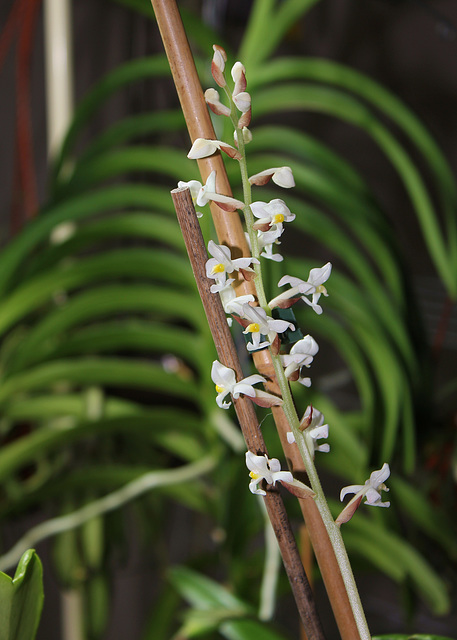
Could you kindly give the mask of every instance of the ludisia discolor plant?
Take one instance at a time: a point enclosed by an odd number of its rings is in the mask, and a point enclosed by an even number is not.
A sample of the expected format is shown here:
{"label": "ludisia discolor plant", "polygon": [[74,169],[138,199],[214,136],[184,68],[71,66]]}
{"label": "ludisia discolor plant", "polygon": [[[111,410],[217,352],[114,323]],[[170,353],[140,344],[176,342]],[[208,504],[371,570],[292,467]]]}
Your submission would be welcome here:
{"label": "ludisia discolor plant", "polygon": [[[365,497],[365,505],[388,507],[390,503],[382,500],[382,491],[388,491],[385,482],[391,472],[386,462],[380,470],[374,471],[364,485],[352,485],[341,489],[340,500],[352,492],[354,496],[334,521],[331,514],[314,464],[315,452],[329,453],[331,447],[323,441],[328,437],[329,429],[321,412],[314,406],[308,405],[301,420],[296,412],[289,383],[297,383],[308,387],[312,384],[307,372],[320,348],[312,335],[306,335],[291,345],[281,344],[280,335],[296,328],[293,323],[272,313],[274,309],[287,309],[295,304],[305,303],[318,315],[323,313],[322,299],[328,295],[326,284],[331,278],[331,263],[311,269],[306,279],[286,274],[278,282],[278,288],[288,287],[269,301],[266,296],[262,276],[263,260],[283,261],[277,250],[281,236],[296,218],[282,199],[274,199],[269,202],[252,200],[252,185],[263,186],[271,180],[281,188],[288,189],[295,185],[291,167],[272,167],[249,177],[245,148],[253,138],[249,128],[251,117],[251,97],[247,90],[246,72],[242,62],[236,62],[231,70],[232,83],[228,84],[225,66],[228,57],[221,47],[214,45],[212,76],[226,97],[223,101],[217,89],[211,88],[205,92],[206,102],[214,114],[231,119],[234,130],[234,144],[218,140],[196,139],[188,155],[191,159],[205,158],[220,150],[239,164],[243,191],[243,201],[216,192],[216,172],[211,173],[203,186],[199,181],[180,182],[179,187],[189,187],[195,207],[201,207],[213,200],[226,212],[243,211],[248,242],[252,254],[248,257],[234,258],[230,247],[209,241],[206,274],[212,281],[211,292],[219,296],[230,323],[235,319],[242,326],[247,338],[247,350],[251,352],[269,348],[281,395],[272,395],[255,386],[267,380],[258,373],[237,381],[235,372],[217,360],[213,362],[211,376],[217,392],[216,401],[221,410],[231,406],[230,397],[236,400],[242,394],[263,407],[281,405],[289,424],[288,443],[298,448],[310,482],[308,487],[295,479],[290,471],[282,471],[279,460],[247,450],[246,463],[250,473],[249,489],[254,494],[265,495],[264,485],[280,482],[297,495],[297,491],[313,496],[333,546],[361,638],[367,640],[371,638],[339,527],[348,522]],[[255,294],[237,296],[233,285],[240,278],[254,280]]]}

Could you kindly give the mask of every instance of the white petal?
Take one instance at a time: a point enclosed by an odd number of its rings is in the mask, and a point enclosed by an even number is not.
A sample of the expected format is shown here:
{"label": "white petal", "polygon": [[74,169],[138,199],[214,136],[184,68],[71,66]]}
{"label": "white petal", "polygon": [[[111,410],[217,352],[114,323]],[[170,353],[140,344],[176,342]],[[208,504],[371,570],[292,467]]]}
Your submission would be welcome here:
{"label": "white petal", "polygon": [[187,156],[190,159],[198,159],[206,157],[212,155],[219,148],[215,145],[215,141],[203,139],[198,137],[193,144]]}
{"label": "white petal", "polygon": [[351,493],[355,494],[364,489],[364,486],[360,485],[351,485],[341,489],[340,496],[340,501],[343,501],[344,497],[348,494]]}
{"label": "white petal", "polygon": [[212,365],[211,374],[211,378],[215,385],[221,386],[229,391],[233,388],[236,383],[235,372],[221,363],[217,360],[215,360]]}
{"label": "white petal", "polygon": [[379,485],[385,482],[390,475],[390,468],[388,463],[384,463],[382,468],[380,470],[372,472],[370,476],[369,482],[372,487],[379,487]]}
{"label": "white petal", "polygon": [[272,177],[273,182],[280,186],[284,188],[291,188],[295,186],[295,183],[292,171],[290,167],[285,166],[280,168],[275,171]]}
{"label": "white petal", "polygon": [[273,480],[272,484],[274,484],[278,481],[283,481],[288,483],[292,483],[293,481],[293,476],[291,472],[285,471],[277,471],[279,472],[275,472],[271,475],[273,476]]}
{"label": "white petal", "polygon": [[311,269],[310,274],[309,272],[308,282],[314,286],[318,286],[323,283],[327,281],[331,274],[332,264],[329,262],[322,266],[324,267]]}

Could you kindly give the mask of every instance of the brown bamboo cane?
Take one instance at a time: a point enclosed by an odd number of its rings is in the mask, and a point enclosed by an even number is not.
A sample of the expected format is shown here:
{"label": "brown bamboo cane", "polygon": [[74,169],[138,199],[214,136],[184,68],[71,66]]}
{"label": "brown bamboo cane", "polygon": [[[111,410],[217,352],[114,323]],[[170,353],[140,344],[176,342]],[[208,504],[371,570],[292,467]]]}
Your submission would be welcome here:
{"label": "brown bamboo cane", "polygon": [[[233,340],[229,329],[219,296],[211,293],[210,289],[211,281],[206,277],[205,266],[207,258],[206,248],[188,187],[171,191],[175,208],[199,292],[220,361],[235,371],[238,381],[244,377]],[[311,591],[282,499],[278,491],[272,487],[268,487],[265,502],[267,512],[276,535],[285,567],[303,625],[309,638],[317,640],[324,640],[324,636]],[[234,401],[235,408],[240,426],[248,449],[258,455],[267,454],[266,447],[251,400],[243,396]]]}
{"label": "brown bamboo cane", "polygon": [[[191,143],[197,138],[215,139],[215,135],[189,45],[175,0],[151,0],[189,133]],[[360,637],[341,574],[330,540],[314,500],[310,499],[299,500],[302,512],[307,525],[314,551],[329,598],[342,640],[356,640]],[[226,244],[241,255],[250,255],[238,214],[224,212],[212,202],[211,210],[218,239],[221,244]],[[306,473],[298,450],[287,442],[286,434],[289,429],[287,419],[280,407],[273,407],[273,415],[290,468],[297,477]],[[218,192],[227,195],[231,195],[231,189],[221,156],[218,153],[198,161],[202,181],[206,180],[211,171],[216,170]],[[266,389],[278,394],[279,389],[276,383],[272,363],[268,351],[264,350],[254,354],[255,364],[260,373],[271,380]],[[242,281],[239,285],[239,294],[254,293],[254,286],[252,282]]]}

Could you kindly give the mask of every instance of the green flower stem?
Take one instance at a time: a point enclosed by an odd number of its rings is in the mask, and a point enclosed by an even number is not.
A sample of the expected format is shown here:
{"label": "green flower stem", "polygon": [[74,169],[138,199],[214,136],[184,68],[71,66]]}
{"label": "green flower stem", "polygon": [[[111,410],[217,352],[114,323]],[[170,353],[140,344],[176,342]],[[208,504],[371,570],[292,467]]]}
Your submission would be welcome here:
{"label": "green flower stem", "polygon": [[[346,589],[361,640],[371,640],[371,635],[369,631],[362,605],[340,529],[335,523],[327,503],[314,462],[314,449],[311,451],[302,432],[288,381],[285,376],[283,367],[279,355],[275,355],[270,348],[273,365],[283,401],[282,408],[285,414],[298,447],[312,488],[316,495],[315,500],[333,547]],[[249,182],[243,133],[237,125],[238,118],[236,112],[236,108],[231,97],[228,92],[232,112],[231,118],[235,128],[239,151],[242,157],[239,162],[242,181],[245,206],[244,211],[246,224],[250,240],[252,256],[259,259],[259,251],[257,235],[253,228],[254,217],[250,206],[252,202],[251,187]],[[255,284],[259,305],[271,316],[264,289],[260,264],[254,266],[256,275]]]}
{"label": "green flower stem", "polygon": [[333,547],[346,589],[359,633],[362,640],[370,640],[371,637],[350,563],[340,530],[334,521],[327,503],[313,459],[313,452],[311,452],[299,427],[299,421],[288,382],[278,355],[271,354],[274,368],[283,401],[282,408],[285,414],[298,447],[312,488],[316,495],[315,500]]}
{"label": "green flower stem", "polygon": [[234,127],[238,148],[242,157],[239,163],[242,182],[244,207],[243,211],[250,243],[252,257],[259,260],[259,264],[252,265],[256,276],[255,281],[258,301],[260,306],[268,313],[267,301],[263,284],[262,271],[260,261],[260,253],[257,235],[256,231],[253,229],[254,217],[250,206],[252,202],[252,195],[248,172],[246,159],[245,144],[242,130],[238,126],[239,115],[231,93],[224,87],[231,109],[231,120]]}

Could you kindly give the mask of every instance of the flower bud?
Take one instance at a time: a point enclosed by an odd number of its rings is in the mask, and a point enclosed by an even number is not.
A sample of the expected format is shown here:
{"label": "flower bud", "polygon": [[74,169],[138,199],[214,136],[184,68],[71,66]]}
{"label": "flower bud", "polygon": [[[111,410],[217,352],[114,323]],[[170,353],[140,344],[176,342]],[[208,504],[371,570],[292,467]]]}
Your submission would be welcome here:
{"label": "flower bud", "polygon": [[[243,127],[242,132],[243,140],[245,144],[247,144],[252,141],[252,133],[247,127]],[[237,132],[235,129],[234,134],[235,143],[238,145],[238,141]]]}
{"label": "flower bud", "polygon": [[211,67],[211,72],[214,79],[217,84],[221,87],[226,87],[226,81],[224,76],[225,64],[227,60],[227,55],[224,49],[218,45],[213,45],[214,52]]}
{"label": "flower bud", "polygon": [[247,92],[241,92],[233,96],[233,100],[238,110],[242,112],[243,114],[247,112],[251,107],[251,95]]}
{"label": "flower bud", "polygon": [[246,112],[242,114],[237,123],[239,128],[243,129],[248,127],[251,121],[251,108],[249,108]]}
{"label": "flower bud", "polygon": [[222,104],[219,99],[219,93],[215,89],[211,88],[206,90],[204,96],[206,102],[211,110],[217,115],[230,116],[231,112],[230,108]]}
{"label": "flower bud", "polygon": [[235,86],[232,95],[234,97],[240,93],[245,91],[247,83],[246,84],[245,68],[243,64],[238,61],[233,66],[231,72],[232,78],[235,83]]}

